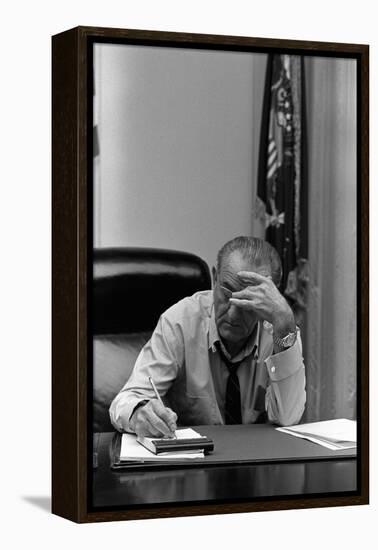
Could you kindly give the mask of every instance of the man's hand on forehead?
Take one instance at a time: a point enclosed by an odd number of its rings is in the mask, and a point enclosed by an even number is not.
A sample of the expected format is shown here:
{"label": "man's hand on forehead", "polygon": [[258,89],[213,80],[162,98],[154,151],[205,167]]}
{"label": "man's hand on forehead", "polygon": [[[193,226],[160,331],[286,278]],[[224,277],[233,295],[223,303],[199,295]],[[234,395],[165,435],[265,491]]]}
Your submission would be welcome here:
{"label": "man's hand on forehead", "polygon": [[245,287],[250,285],[254,286],[263,282],[267,279],[272,280],[272,277],[268,269],[261,269],[260,272],[250,271],[238,271],[237,275],[239,279]]}
{"label": "man's hand on forehead", "polygon": [[250,271],[241,271],[236,274],[244,288],[231,294],[230,303],[246,311],[254,311],[262,319],[274,324],[277,319],[292,315],[290,307],[274,283],[270,274],[267,270],[265,276],[262,269],[259,273]]}
{"label": "man's hand on forehead", "polygon": [[221,283],[221,288],[225,290],[228,297],[231,297],[232,292],[240,291],[250,286],[255,286],[260,283],[266,279],[272,280],[269,270],[261,270],[261,272],[243,271],[238,272],[237,274],[233,276],[233,280],[227,280]]}

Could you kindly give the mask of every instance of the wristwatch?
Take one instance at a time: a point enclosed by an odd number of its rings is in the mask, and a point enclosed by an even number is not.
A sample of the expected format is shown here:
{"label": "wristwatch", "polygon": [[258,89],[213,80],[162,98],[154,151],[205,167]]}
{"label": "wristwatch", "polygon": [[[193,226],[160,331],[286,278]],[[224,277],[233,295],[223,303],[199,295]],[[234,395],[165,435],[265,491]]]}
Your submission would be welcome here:
{"label": "wristwatch", "polygon": [[274,344],[278,347],[283,350],[287,349],[293,346],[296,340],[297,336],[297,329],[295,332],[291,332],[282,338],[275,337],[273,340]]}

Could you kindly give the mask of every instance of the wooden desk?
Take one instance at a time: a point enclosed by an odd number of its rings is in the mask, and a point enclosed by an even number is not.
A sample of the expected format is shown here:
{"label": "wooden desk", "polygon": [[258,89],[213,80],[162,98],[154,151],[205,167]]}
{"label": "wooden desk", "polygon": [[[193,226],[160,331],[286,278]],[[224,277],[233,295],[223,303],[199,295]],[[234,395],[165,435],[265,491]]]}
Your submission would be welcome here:
{"label": "wooden desk", "polygon": [[[245,464],[242,460],[233,465],[217,464],[206,464],[168,470],[111,470],[110,449],[114,433],[95,434],[94,446],[97,451],[97,467],[93,472],[92,486],[93,508],[100,509],[117,506],[178,503],[183,502],[248,500],[265,497],[292,496],[352,492],[357,490],[357,467],[355,458],[346,456],[324,453],[320,447],[305,441],[291,438],[297,449],[301,446],[303,450],[299,459],[284,461],[279,459],[282,435],[271,427],[251,426],[243,428],[259,436],[266,446],[270,440],[270,449],[273,460],[269,463],[260,461]],[[215,430],[222,427],[208,427],[209,435]],[[235,456],[235,449],[230,449],[230,455]],[[206,429],[201,427],[200,432],[204,433]],[[313,453],[309,453],[308,448],[313,449]]]}

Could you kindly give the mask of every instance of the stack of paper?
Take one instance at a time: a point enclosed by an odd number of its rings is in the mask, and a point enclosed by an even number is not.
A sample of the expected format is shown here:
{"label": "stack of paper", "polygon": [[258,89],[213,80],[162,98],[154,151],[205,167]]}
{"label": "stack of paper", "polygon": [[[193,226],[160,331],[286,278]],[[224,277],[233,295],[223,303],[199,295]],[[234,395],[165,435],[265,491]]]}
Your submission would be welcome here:
{"label": "stack of paper", "polygon": [[336,419],[334,420],[310,423],[281,428],[276,428],[277,430],[291,435],[296,437],[303,438],[323,446],[331,450],[349,449],[357,447],[357,436],[356,421],[345,419]]}
{"label": "stack of paper", "polygon": [[[162,452],[157,455],[152,452],[140,444],[137,440],[136,436],[131,434],[123,434],[122,438],[120,454],[120,461],[125,462],[164,462],[178,460],[186,460],[202,458],[204,457],[204,452],[181,451],[177,452]],[[199,433],[189,428],[185,429],[176,430],[175,435],[177,439],[192,439],[202,437]]]}

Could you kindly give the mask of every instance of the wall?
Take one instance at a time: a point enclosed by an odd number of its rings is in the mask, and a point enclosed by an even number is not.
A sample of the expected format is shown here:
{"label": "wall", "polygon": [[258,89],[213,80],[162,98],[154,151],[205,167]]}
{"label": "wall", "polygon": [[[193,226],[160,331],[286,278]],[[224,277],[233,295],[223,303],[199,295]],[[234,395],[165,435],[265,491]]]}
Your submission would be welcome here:
{"label": "wall", "polygon": [[237,235],[252,233],[252,205],[256,184],[257,154],[266,59],[264,54],[177,49],[100,44],[95,47],[95,118],[98,125],[100,153],[95,165],[95,246],[147,246],[179,249],[199,254],[210,266],[214,263],[216,252],[224,242]]}

